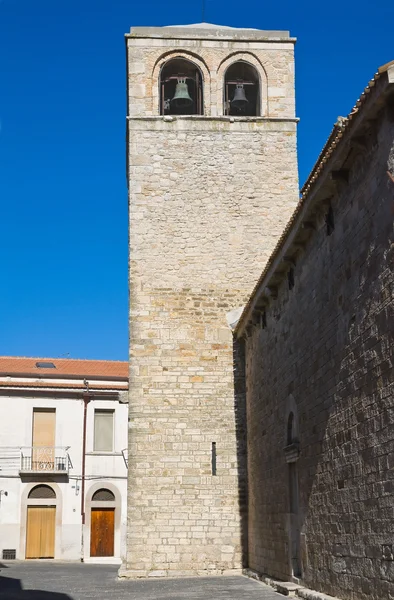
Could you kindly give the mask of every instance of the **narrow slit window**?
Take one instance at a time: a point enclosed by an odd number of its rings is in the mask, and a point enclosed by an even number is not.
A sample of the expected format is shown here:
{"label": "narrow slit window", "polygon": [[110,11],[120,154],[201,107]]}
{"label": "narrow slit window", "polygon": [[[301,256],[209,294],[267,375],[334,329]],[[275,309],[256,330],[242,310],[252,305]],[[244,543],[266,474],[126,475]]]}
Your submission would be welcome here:
{"label": "narrow slit window", "polygon": [[215,476],[217,475],[217,463],[216,446],[216,442],[212,442],[211,451],[211,465],[212,475]]}
{"label": "narrow slit window", "polygon": [[293,289],[294,287],[295,282],[294,275],[294,270],[292,267],[288,272],[288,286],[289,290]]}
{"label": "narrow slit window", "polygon": [[287,444],[289,445],[293,443],[294,439],[294,414],[292,411],[289,415],[287,425]]}
{"label": "narrow slit window", "polygon": [[326,232],[328,236],[331,235],[335,228],[334,216],[334,212],[331,205],[330,205],[325,219],[326,223]]}

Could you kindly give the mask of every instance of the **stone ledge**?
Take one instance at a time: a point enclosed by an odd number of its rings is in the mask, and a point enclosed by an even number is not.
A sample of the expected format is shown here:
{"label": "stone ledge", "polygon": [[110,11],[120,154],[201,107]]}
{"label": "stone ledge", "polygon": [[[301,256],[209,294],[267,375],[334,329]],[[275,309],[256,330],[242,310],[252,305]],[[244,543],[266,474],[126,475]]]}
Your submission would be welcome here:
{"label": "stone ledge", "polygon": [[286,596],[294,597],[297,591],[303,587],[301,585],[293,582],[287,582],[279,580],[274,579],[263,574],[260,574],[250,569],[244,569],[243,572],[244,575],[262,582],[271,587],[276,591]]}
{"label": "stone ledge", "polygon": [[238,123],[250,123],[289,122],[298,123],[300,119],[297,117],[291,117],[257,116],[243,117],[220,115],[215,116],[211,115],[131,115],[126,115],[126,121],[138,121],[145,122],[154,121],[166,123],[177,122],[201,122],[205,123],[209,122]]}
{"label": "stone ledge", "polygon": [[118,572],[118,579],[137,579],[144,578],[148,579],[155,578],[178,578],[199,577],[222,576],[238,576],[243,574],[242,569],[222,569],[202,570],[198,569],[194,570],[141,570],[125,569],[121,567]]}
{"label": "stone ledge", "polygon": [[234,117],[197,117],[193,116],[180,118],[177,116],[173,117],[169,120],[162,116],[149,116],[145,117],[135,116],[128,116],[127,121],[129,129],[134,132],[141,131],[145,133],[154,132],[165,132],[167,136],[170,133],[187,133],[191,132],[195,134],[207,133],[214,134],[228,133],[235,132],[244,134],[273,132],[288,132],[295,133],[298,120],[297,118],[291,118],[255,117],[248,120],[241,120]]}
{"label": "stone ledge", "polygon": [[290,596],[294,597],[300,589],[302,589],[300,585],[292,582],[285,582],[275,581],[274,584],[276,591],[286,596]]}

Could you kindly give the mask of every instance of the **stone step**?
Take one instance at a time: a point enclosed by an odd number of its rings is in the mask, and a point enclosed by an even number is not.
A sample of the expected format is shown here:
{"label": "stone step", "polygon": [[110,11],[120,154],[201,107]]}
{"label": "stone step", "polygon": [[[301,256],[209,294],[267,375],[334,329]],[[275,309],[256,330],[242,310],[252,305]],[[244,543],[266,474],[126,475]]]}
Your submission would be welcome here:
{"label": "stone step", "polygon": [[335,597],[303,587],[303,585],[292,582],[287,582],[274,579],[264,575],[262,575],[250,569],[244,569],[243,574],[248,577],[262,582],[272,587],[277,592],[289,597],[296,597],[301,598],[304,600],[340,600],[339,598]]}
{"label": "stone step", "polygon": [[300,588],[297,592],[297,596],[304,599],[305,600],[339,600],[338,598],[331,596],[305,588]]}

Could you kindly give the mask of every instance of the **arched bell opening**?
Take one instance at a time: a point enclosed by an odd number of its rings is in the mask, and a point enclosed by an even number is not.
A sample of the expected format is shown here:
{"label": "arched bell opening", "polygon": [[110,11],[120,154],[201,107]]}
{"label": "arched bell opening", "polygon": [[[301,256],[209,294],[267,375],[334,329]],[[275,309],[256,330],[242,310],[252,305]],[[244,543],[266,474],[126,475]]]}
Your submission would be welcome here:
{"label": "arched bell opening", "polygon": [[165,63],[160,74],[160,115],[203,115],[203,80],[201,70],[192,62],[182,58],[174,58]]}
{"label": "arched bell opening", "polygon": [[244,61],[237,61],[227,68],[225,75],[224,96],[224,114],[232,116],[260,116],[260,79],[257,70],[250,64]]}

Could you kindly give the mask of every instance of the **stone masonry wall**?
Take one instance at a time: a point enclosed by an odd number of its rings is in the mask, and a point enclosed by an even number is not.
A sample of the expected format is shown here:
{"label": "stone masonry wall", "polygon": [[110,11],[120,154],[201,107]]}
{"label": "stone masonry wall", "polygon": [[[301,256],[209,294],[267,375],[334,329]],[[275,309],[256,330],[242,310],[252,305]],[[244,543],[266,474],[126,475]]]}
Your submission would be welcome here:
{"label": "stone masonry wall", "polygon": [[[129,521],[126,569],[131,576],[170,576],[225,572],[242,566],[240,499],[244,502],[245,463],[242,448],[244,421],[235,396],[232,334],[226,322],[227,311],[243,304],[297,201],[295,123],[209,121],[205,119],[183,118],[171,120],[156,119],[130,121],[130,292],[131,296],[129,498]],[[217,475],[212,475],[211,454],[213,441],[217,452]]]}
{"label": "stone masonry wall", "polygon": [[392,109],[382,109],[377,121],[371,121],[362,141],[366,148],[352,147],[348,157],[349,181],[332,200],[336,228],[329,237],[322,217],[305,250],[297,256],[294,288],[290,290],[286,277],[267,311],[267,328],[255,326],[246,344],[249,505],[249,566],[257,571],[284,579],[291,577],[289,538],[289,468],[285,460],[286,428],[290,407],[295,405],[298,415],[300,454],[297,464],[299,481],[302,563],[302,581],[306,586],[349,600],[377,600],[394,597],[393,527],[394,523],[394,423],[393,376],[394,288],[393,265],[394,256],[393,213],[394,184],[387,171],[394,172],[394,126]]}
{"label": "stone masonry wall", "polygon": [[[293,40],[288,39],[246,41],[239,36],[257,37],[261,34],[225,32],[219,40],[214,32],[184,30],[169,37],[169,30],[155,29],[153,33],[136,29],[128,38],[129,89],[128,148],[130,204],[130,392],[129,495],[127,555],[122,572],[128,576],[174,576],[233,572],[245,565],[246,539],[241,527],[245,520],[245,422],[243,381],[237,370],[243,361],[234,356],[231,331],[225,313],[244,303],[298,200],[294,98]],[[158,78],[164,61],[178,56],[190,59],[201,69],[204,85],[204,116],[158,117]],[[222,82],[228,64],[239,59],[248,60],[258,71],[261,81],[262,117],[237,119],[222,116]],[[212,444],[216,444],[216,475],[213,466]]]}

